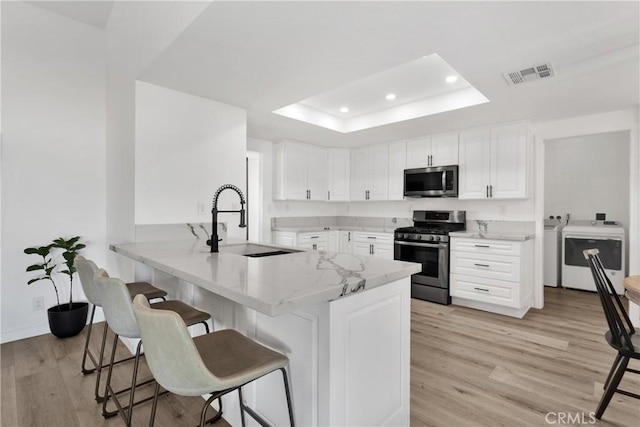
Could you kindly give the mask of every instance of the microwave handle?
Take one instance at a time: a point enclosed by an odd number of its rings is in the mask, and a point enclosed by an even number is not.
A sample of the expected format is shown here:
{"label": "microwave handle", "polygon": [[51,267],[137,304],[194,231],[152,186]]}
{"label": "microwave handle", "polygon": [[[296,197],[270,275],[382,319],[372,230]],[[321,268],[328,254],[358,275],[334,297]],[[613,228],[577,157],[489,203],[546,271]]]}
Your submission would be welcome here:
{"label": "microwave handle", "polygon": [[443,170],[442,175],[442,190],[445,191],[446,191],[446,172],[447,171]]}

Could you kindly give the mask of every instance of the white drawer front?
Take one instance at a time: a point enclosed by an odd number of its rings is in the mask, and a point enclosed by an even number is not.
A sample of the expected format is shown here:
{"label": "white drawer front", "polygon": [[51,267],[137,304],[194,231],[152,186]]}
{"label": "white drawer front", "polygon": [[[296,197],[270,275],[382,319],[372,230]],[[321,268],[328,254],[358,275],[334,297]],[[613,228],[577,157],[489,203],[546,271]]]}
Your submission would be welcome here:
{"label": "white drawer front", "polygon": [[380,244],[393,244],[393,233],[378,233],[358,232],[354,232],[353,237],[354,241],[359,242],[365,243]]}
{"label": "white drawer front", "polygon": [[484,278],[516,282],[520,282],[520,258],[508,256],[476,253],[451,251],[450,268],[451,273]]}
{"label": "white drawer front", "polygon": [[307,244],[322,242],[327,242],[327,232],[323,231],[321,232],[307,232],[298,234],[298,245],[301,246]]}
{"label": "white drawer front", "polygon": [[519,307],[519,283],[505,282],[461,275],[450,274],[450,296],[511,307]]}
{"label": "white drawer front", "polygon": [[461,251],[479,253],[484,253],[500,255],[504,255],[519,256],[521,252],[521,243],[515,241],[493,240],[466,238],[457,238],[453,237],[451,240],[451,251]]}

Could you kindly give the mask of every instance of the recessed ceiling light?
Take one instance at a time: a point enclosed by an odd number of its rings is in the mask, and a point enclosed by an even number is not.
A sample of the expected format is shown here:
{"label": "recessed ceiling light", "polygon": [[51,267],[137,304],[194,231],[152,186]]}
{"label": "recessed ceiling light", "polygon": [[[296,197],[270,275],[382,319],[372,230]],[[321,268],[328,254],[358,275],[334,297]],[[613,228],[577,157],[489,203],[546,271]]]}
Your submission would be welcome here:
{"label": "recessed ceiling light", "polygon": [[349,112],[349,108],[345,106],[344,106],[340,108],[340,112],[345,113]]}
{"label": "recessed ceiling light", "polygon": [[386,95],[386,99],[388,100],[392,100],[396,99],[396,95],[392,93],[390,93]]}
{"label": "recessed ceiling light", "polygon": [[449,75],[451,76],[446,77],[446,82],[449,83],[453,83],[457,81],[458,79],[458,77],[454,75]]}

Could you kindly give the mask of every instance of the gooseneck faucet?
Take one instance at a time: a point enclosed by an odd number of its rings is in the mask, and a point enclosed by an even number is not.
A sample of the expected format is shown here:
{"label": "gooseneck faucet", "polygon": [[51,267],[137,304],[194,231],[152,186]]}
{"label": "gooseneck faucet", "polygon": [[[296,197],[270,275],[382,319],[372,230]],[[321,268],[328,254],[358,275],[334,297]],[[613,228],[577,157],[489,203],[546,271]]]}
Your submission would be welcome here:
{"label": "gooseneck faucet", "polygon": [[[218,213],[240,213],[240,222],[239,227],[242,228],[246,227],[244,206],[246,202],[241,190],[235,186],[230,184],[226,184],[217,189],[213,197],[212,216],[212,231],[211,238],[206,243],[211,246],[210,253],[219,252],[218,242],[223,239],[218,239],[217,228],[217,217]],[[241,206],[241,210],[218,210],[217,208],[218,198],[221,192],[228,189],[234,190],[239,195]]]}

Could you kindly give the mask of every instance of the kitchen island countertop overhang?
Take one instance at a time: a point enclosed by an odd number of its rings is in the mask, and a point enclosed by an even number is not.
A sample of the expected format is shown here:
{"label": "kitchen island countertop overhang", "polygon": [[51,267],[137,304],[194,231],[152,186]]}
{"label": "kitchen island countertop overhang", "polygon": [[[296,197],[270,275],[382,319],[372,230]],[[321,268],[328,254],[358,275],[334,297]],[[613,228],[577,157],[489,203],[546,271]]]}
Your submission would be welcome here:
{"label": "kitchen island countertop overhang", "polygon": [[[181,279],[247,307],[270,316],[275,316],[292,312],[299,308],[321,302],[336,300],[404,278],[421,271],[421,264],[382,259],[373,257],[323,251],[302,251],[273,256],[254,258],[231,252],[225,252],[224,248],[246,244],[240,240],[233,240],[227,245],[221,245],[219,253],[211,253],[203,241],[184,240],[117,244],[109,245],[112,251]],[[278,250],[277,245],[268,245]]]}

